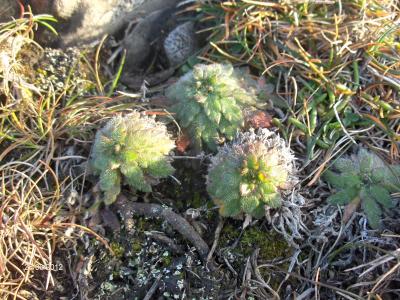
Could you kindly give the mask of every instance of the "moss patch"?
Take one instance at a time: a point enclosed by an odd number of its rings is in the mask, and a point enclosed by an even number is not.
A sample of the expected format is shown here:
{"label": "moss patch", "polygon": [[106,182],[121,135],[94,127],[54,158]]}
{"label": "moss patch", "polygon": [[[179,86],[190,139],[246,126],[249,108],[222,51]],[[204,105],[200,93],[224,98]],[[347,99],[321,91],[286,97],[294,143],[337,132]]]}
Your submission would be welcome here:
{"label": "moss patch", "polygon": [[[239,241],[237,246],[233,251],[234,253],[244,257],[251,255],[256,248],[260,248],[259,258],[263,260],[271,260],[277,258],[282,258],[290,256],[292,250],[288,243],[284,240],[282,236],[273,231],[265,231],[257,227],[248,227],[243,233]],[[240,232],[240,228],[238,228],[232,224],[228,223],[223,228],[220,240],[221,246],[222,248],[231,246],[238,237],[239,239]]]}
{"label": "moss patch", "polygon": [[260,248],[259,258],[263,260],[272,260],[276,258],[289,256],[291,252],[291,248],[283,238],[282,236],[277,233],[273,231],[265,231],[258,229],[260,228],[252,227],[247,229],[246,229],[241,238],[240,245],[242,252],[245,256],[251,255],[255,248]]}
{"label": "moss patch", "polygon": [[115,255],[115,257],[120,258],[122,258],[124,255],[125,250],[124,247],[116,242],[111,242],[110,246],[113,251]]}

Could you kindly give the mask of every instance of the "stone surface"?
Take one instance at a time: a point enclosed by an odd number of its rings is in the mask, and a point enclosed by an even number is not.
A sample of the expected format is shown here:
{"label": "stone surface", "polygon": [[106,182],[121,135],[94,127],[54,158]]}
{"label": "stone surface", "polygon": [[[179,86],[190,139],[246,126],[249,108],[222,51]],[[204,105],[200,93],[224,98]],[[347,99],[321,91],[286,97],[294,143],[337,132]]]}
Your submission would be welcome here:
{"label": "stone surface", "polygon": [[113,34],[129,22],[162,8],[174,7],[180,0],[99,0],[95,1],[91,0],[30,0],[29,3],[35,13],[48,13],[54,15],[61,22],[57,25],[57,29],[60,35],[58,43],[62,46],[77,46],[90,43],[106,34]]}
{"label": "stone surface", "polygon": [[[143,18],[124,38],[122,46],[127,51],[126,58],[125,71],[132,73],[140,73],[145,70],[156,60],[158,55],[161,53],[159,62],[166,68],[176,68],[183,63],[198,50],[198,45],[200,44],[198,35],[196,33],[194,21],[183,21],[178,17],[180,10],[173,7],[156,11]],[[183,19],[187,19],[192,17],[192,15],[186,15]]]}
{"label": "stone surface", "polygon": [[171,66],[176,66],[184,62],[196,51],[198,46],[194,24],[193,22],[189,21],[179,25],[173,30],[169,33],[167,37],[164,41],[164,50]]}
{"label": "stone surface", "polygon": [[157,45],[163,35],[168,34],[168,24],[174,12],[174,9],[161,9],[163,10],[158,10],[150,14],[141,20],[127,36],[123,39],[122,47],[127,50],[125,70],[130,71],[136,71],[146,69],[149,60],[156,51]]}

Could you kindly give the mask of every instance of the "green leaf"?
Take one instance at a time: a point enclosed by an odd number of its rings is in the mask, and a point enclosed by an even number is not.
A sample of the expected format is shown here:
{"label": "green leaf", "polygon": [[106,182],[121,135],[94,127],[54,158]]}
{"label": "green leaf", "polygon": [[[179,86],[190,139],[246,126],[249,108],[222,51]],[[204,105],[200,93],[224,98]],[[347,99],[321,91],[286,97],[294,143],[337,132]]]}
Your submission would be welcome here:
{"label": "green leaf", "polygon": [[374,183],[379,183],[384,181],[386,177],[392,177],[393,175],[393,174],[390,169],[385,166],[385,167],[376,168],[371,174],[371,177]]}
{"label": "green leaf", "polygon": [[360,171],[363,173],[368,173],[378,168],[381,168],[385,166],[384,162],[374,153],[367,150],[363,148],[362,147],[359,151],[358,156],[360,167]]}
{"label": "green leaf", "polygon": [[120,118],[116,119],[112,127],[111,127],[109,132],[107,132],[107,135],[117,144],[124,142],[127,133],[126,126],[124,123],[123,119],[118,119]]}
{"label": "green leaf", "polygon": [[120,176],[118,171],[117,170],[105,169],[100,175],[100,180],[99,185],[101,190],[104,191],[110,190],[115,186],[120,185]]}
{"label": "green leaf", "polygon": [[272,193],[267,195],[263,195],[263,198],[261,198],[266,205],[272,208],[276,208],[280,207],[282,203],[282,199],[280,194],[277,191],[276,193]]}
{"label": "green leaf", "polygon": [[212,105],[215,111],[222,112],[222,103],[221,105],[222,100],[218,97],[216,97],[211,101],[213,101]]}
{"label": "green leaf", "polygon": [[230,193],[223,198],[223,203],[221,207],[223,212],[222,215],[225,216],[234,216],[238,215],[241,211],[241,206],[239,198],[239,195],[234,193]]}
{"label": "green leaf", "polygon": [[274,194],[278,191],[277,190],[276,186],[271,183],[267,182],[266,182],[259,184],[259,188],[263,196],[264,197],[265,197],[270,194]]}
{"label": "green leaf", "polygon": [[169,162],[165,159],[159,159],[161,160],[154,161],[150,163],[149,163],[148,167],[146,171],[152,176],[157,177],[166,177],[170,175],[172,175],[175,170],[174,169]]}
{"label": "green leaf", "polygon": [[352,125],[354,125],[358,122],[360,121],[361,117],[357,114],[353,113],[351,109],[349,107],[344,110],[344,118],[342,119],[343,123],[343,124],[346,128]]}
{"label": "green leaf", "polygon": [[352,173],[359,172],[359,168],[356,165],[352,159],[348,158],[344,158],[340,157],[342,158],[337,159],[334,165],[335,168],[342,173]]}
{"label": "green leaf", "polygon": [[[58,36],[58,32],[56,30],[52,25],[45,21],[41,20],[37,19],[39,20],[36,20],[37,23],[42,25],[46,27],[55,35]],[[56,22],[58,21],[55,18],[54,20],[50,20]]]}
{"label": "green leaf", "polygon": [[214,143],[216,144],[219,137],[219,135],[217,129],[213,124],[209,123],[210,124],[207,124],[203,131],[202,136],[202,137],[205,141],[209,141]]}
{"label": "green leaf", "polygon": [[106,170],[100,174],[100,180],[99,184],[100,188],[104,193],[104,201],[106,205],[108,205],[113,203],[120,192],[121,185],[119,172],[116,170],[108,170],[110,169]]}
{"label": "green leaf", "polygon": [[255,154],[251,153],[251,154],[247,156],[246,160],[247,166],[251,169],[257,169],[259,164],[258,161],[258,159]]}
{"label": "green leaf", "polygon": [[382,212],[380,207],[373,197],[370,195],[368,190],[364,188],[361,189],[360,195],[362,202],[361,200],[363,210],[366,214],[368,221],[369,224],[372,229],[378,229],[380,226],[381,216]]}
{"label": "green leaf", "polygon": [[94,157],[91,161],[91,165],[93,168],[94,173],[97,175],[101,174],[102,171],[108,168],[109,164],[108,158],[106,156],[98,155],[94,155],[95,159]]}
{"label": "green leaf", "polygon": [[196,118],[200,112],[201,110],[201,108],[199,104],[195,102],[191,101],[193,102],[188,103],[185,105],[185,109],[180,113],[181,125],[181,126],[185,128],[189,126]]}
{"label": "green leaf", "polygon": [[145,192],[151,192],[151,186],[146,182],[142,169],[136,164],[132,164],[128,166],[123,166],[121,167],[121,171],[125,176],[126,183],[128,184],[132,187],[138,190]]}
{"label": "green leaf", "polygon": [[326,170],[323,176],[324,179],[334,187],[338,189],[342,189],[350,187],[359,187],[362,183],[359,177],[356,173],[351,174],[345,173],[340,175],[333,172],[329,170]]}
{"label": "green leaf", "polygon": [[117,197],[120,193],[121,189],[120,185],[116,185],[111,189],[104,192],[104,196],[103,200],[106,205],[110,205],[115,202],[115,201]]}
{"label": "green leaf", "polygon": [[210,195],[215,197],[217,198],[221,198],[225,196],[226,192],[226,190],[225,190],[217,179],[221,178],[220,177],[216,178],[217,177],[213,177],[215,181],[210,185],[209,191]]}
{"label": "green leaf", "polygon": [[395,206],[393,202],[392,201],[390,193],[383,187],[378,185],[371,185],[369,189],[369,192],[372,197],[373,198],[380,204],[384,207],[387,208],[392,208]]}
{"label": "green leaf", "polygon": [[207,135],[204,136],[203,134],[202,139],[209,150],[213,152],[217,151],[218,146],[216,142],[215,138],[211,137],[208,135]]}
{"label": "green leaf", "polygon": [[194,127],[195,127],[197,131],[202,132],[204,131],[209,122],[209,121],[205,114],[199,114],[197,118],[194,121],[192,125]]}
{"label": "green leaf", "polygon": [[241,178],[240,174],[232,172],[228,173],[223,174],[221,183],[222,182],[225,184],[223,185],[232,189],[237,189],[239,186]]}
{"label": "green leaf", "polygon": [[227,121],[228,120],[230,123],[234,123],[241,122],[243,119],[243,115],[241,110],[239,106],[234,103],[225,103],[229,101],[234,101],[231,99],[226,99],[223,105],[222,106],[223,115]]}
{"label": "green leaf", "polygon": [[133,151],[129,149],[124,150],[126,151],[121,152],[121,156],[125,164],[128,164],[134,162],[138,160],[138,153],[137,151]]}
{"label": "green leaf", "polygon": [[221,119],[221,114],[220,110],[221,106],[220,103],[213,101],[206,101],[208,102],[204,103],[204,110],[209,119],[214,123],[219,124]]}
{"label": "green leaf", "polygon": [[251,215],[256,218],[259,219],[265,216],[265,205],[263,204],[258,205],[252,212]]}
{"label": "green leaf", "polygon": [[220,132],[224,134],[227,128],[229,128],[231,125],[231,123],[223,117],[222,117],[219,124],[219,128],[218,128]]}
{"label": "green leaf", "polygon": [[96,138],[93,150],[95,152],[113,152],[115,144],[115,141],[99,132],[96,136]]}
{"label": "green leaf", "polygon": [[[241,212],[241,208],[239,195],[237,192],[224,190],[222,189],[218,190],[219,185],[215,185],[212,189],[209,185],[207,188],[208,193],[209,192],[212,199],[220,208],[220,214],[224,216],[234,216],[240,213]],[[215,193],[211,190],[216,190],[219,192]],[[220,194],[221,196],[220,197],[215,194]]]}
{"label": "green leaf", "polygon": [[385,167],[378,168],[371,172],[371,178],[373,182],[382,186],[386,188],[390,193],[400,192],[400,176],[396,174],[396,167],[398,166],[383,166]]}
{"label": "green leaf", "polygon": [[225,135],[228,140],[233,140],[237,134],[239,130],[239,127],[234,126],[230,126],[226,128],[225,129]]}
{"label": "green leaf", "polygon": [[246,197],[242,197],[241,202],[241,204],[243,211],[249,214],[251,214],[253,210],[254,210],[258,207],[260,203],[258,197],[254,195],[250,195]]}
{"label": "green leaf", "polygon": [[391,167],[391,168],[394,173],[397,177],[400,177],[400,165],[394,165],[392,166]]}
{"label": "green leaf", "polygon": [[334,205],[344,205],[349,203],[358,195],[359,191],[357,188],[351,187],[340,191],[339,191],[332,195],[327,198],[328,202]]}

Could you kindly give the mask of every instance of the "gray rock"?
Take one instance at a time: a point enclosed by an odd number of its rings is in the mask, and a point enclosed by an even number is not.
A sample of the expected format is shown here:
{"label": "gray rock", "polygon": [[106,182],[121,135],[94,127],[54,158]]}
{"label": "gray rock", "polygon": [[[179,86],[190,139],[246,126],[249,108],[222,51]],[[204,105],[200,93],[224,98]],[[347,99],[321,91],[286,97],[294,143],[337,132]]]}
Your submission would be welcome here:
{"label": "gray rock", "polygon": [[171,19],[171,15],[174,13],[174,9],[162,9],[154,12],[143,18],[123,40],[122,46],[126,51],[126,60],[125,71],[137,71],[142,70],[147,67],[148,60],[156,50],[157,43],[161,39],[162,35],[168,33],[168,23]]}
{"label": "gray rock", "polygon": [[78,46],[87,44],[102,37],[104,34],[113,34],[129,22],[135,19],[149,14],[159,9],[163,9],[176,6],[179,0],[99,0],[95,1],[91,0],[29,0],[35,13],[49,13],[60,19],[60,23],[57,27],[60,34],[60,44],[65,47],[70,46]]}
{"label": "gray rock", "polygon": [[[80,5],[82,1],[64,0],[57,0],[59,1],[54,1],[52,9],[58,17],[66,20],[72,17],[74,13],[78,11],[79,9],[79,5]],[[91,1],[94,3],[97,1]]]}
{"label": "gray rock", "polygon": [[180,13],[182,8],[171,7],[173,8],[162,9],[154,12],[142,19],[124,38],[120,48],[126,49],[126,58],[124,68],[124,73],[121,79],[121,82],[133,89],[140,88],[145,81],[148,86],[154,86],[168,79],[174,72],[183,63],[199,49],[202,39],[196,32],[196,25],[194,21],[185,21],[188,20],[193,20],[194,14],[188,14],[184,15]]}
{"label": "gray rock", "polygon": [[189,21],[179,25],[173,30],[169,33],[167,37],[164,41],[164,50],[168,59],[170,66],[176,66],[181,64],[187,60],[191,55],[193,55],[198,48],[197,36],[195,30],[193,21]]}

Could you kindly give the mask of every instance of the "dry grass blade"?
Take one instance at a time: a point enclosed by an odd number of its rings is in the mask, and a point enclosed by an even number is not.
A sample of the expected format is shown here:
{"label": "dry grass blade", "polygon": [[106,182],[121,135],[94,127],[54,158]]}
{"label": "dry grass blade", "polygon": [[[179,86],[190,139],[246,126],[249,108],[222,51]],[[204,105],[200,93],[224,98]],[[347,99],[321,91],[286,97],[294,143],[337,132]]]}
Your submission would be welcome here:
{"label": "dry grass blade", "polygon": [[[25,288],[30,281],[36,269],[43,265],[45,269],[51,270],[51,250],[54,246],[55,237],[50,224],[59,209],[59,200],[60,194],[58,180],[54,175],[44,164],[36,166],[23,162],[11,162],[0,167],[1,188],[0,195],[1,202],[0,219],[0,260],[2,264],[0,277],[2,289],[14,295],[18,295],[21,289]],[[3,293],[2,299],[7,298]],[[48,186],[55,187],[48,190]],[[50,271],[47,276],[51,276]]]}
{"label": "dry grass blade", "polygon": [[[84,163],[89,154],[89,146],[99,122],[115,113],[131,109],[134,105],[126,103],[123,96],[113,98],[100,96],[92,96],[96,90],[104,90],[99,78],[99,69],[95,68],[96,74],[90,74],[93,70],[85,53],[72,50],[61,51],[42,48],[32,40],[34,33],[39,24],[51,29],[49,22],[56,20],[50,16],[27,14],[27,18],[22,18],[0,25],[0,234],[0,299],[31,299],[54,285],[54,252],[60,244],[71,243],[75,245],[82,232],[95,237],[113,253],[106,240],[93,231],[76,223],[76,219],[72,212],[65,213],[64,192],[74,185],[82,189],[85,178],[80,165],[78,175],[72,168]],[[50,66],[51,61],[64,62],[62,66]],[[32,65],[31,61],[44,62],[39,67]],[[99,58],[100,48],[96,54],[96,64]]]}
{"label": "dry grass blade", "polygon": [[[306,150],[306,162],[314,161],[313,166],[317,165],[326,149],[332,149],[339,138],[345,135],[354,142],[370,138],[379,146],[391,145],[389,153],[392,159],[399,158],[398,142],[399,138],[399,104],[398,100],[399,96],[399,43],[398,36],[400,23],[398,1],[319,1],[315,2],[281,1],[209,1],[199,5],[211,33],[209,39],[212,46],[202,55],[208,60],[216,60],[229,59],[236,63],[249,64],[260,74],[268,76],[268,81],[276,87],[276,95],[271,96],[274,107],[285,114],[274,122],[291,141],[301,154]],[[367,132],[363,130],[372,126],[376,126]]]}

